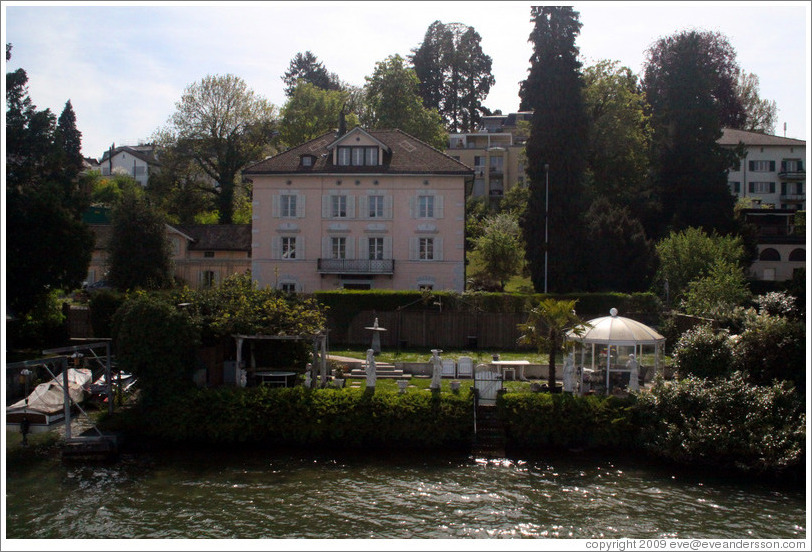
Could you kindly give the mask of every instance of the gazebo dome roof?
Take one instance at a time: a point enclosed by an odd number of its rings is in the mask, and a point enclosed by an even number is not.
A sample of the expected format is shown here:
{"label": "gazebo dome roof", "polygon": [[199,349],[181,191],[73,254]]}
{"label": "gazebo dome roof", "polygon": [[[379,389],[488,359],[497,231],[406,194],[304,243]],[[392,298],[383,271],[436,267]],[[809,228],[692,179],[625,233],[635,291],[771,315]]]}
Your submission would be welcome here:
{"label": "gazebo dome roof", "polygon": [[618,316],[618,309],[612,308],[609,316],[597,318],[590,320],[587,327],[579,337],[572,329],[565,334],[568,340],[584,343],[597,344],[629,345],[650,344],[656,344],[664,342],[665,338],[650,327],[631,319]]}

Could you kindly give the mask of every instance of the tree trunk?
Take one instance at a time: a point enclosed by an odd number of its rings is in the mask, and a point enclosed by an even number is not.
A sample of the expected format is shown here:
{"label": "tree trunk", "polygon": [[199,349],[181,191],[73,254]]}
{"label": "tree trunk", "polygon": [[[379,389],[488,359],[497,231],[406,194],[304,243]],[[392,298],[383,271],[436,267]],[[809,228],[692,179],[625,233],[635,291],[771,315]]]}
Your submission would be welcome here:
{"label": "tree trunk", "polygon": [[557,345],[557,337],[555,331],[550,331],[549,337],[550,339],[549,366],[548,364],[548,385],[550,393],[554,392],[556,383],[556,372],[555,360]]}

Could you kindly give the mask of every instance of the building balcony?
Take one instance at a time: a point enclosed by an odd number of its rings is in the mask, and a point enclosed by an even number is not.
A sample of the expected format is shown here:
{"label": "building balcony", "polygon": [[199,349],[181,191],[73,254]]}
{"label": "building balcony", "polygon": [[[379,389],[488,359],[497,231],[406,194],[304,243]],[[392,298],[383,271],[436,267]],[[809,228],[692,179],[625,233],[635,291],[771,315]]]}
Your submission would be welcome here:
{"label": "building balcony", "polygon": [[801,181],[805,180],[806,174],[804,170],[799,171],[797,170],[790,171],[786,170],[782,170],[778,172],[778,177],[784,180]]}
{"label": "building balcony", "polygon": [[804,202],[806,198],[805,194],[785,194],[781,193],[780,197],[782,201],[795,202]]}
{"label": "building balcony", "polygon": [[369,259],[335,259],[319,258],[317,271],[322,274],[373,274],[392,275],[394,272],[394,259],[373,260]]}

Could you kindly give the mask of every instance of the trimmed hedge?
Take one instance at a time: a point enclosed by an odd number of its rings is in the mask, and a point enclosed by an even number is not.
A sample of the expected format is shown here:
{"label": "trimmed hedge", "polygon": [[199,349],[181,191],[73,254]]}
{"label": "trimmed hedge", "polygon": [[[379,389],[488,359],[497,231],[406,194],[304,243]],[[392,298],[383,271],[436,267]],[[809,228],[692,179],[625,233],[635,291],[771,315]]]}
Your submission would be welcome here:
{"label": "trimmed hedge", "polygon": [[214,445],[250,444],[256,446],[295,446],[343,448],[375,448],[402,449],[436,447],[441,448],[466,447],[473,439],[472,411],[473,397],[462,394],[436,394],[426,391],[404,393],[329,388],[310,390],[303,387],[279,388],[260,386],[245,389],[229,387],[191,390],[178,396],[170,404],[148,410],[136,409],[123,416],[124,431],[165,442]]}
{"label": "trimmed hedge", "polygon": [[529,394],[505,394],[497,401],[500,414],[505,423],[509,447],[520,449],[545,448],[603,448],[626,449],[640,446],[640,414],[635,397],[620,398],[612,396],[587,395],[579,396],[566,393],[533,393]]}
{"label": "trimmed hedge", "polygon": [[[418,309],[427,307],[434,308],[432,304],[439,297],[442,301],[443,309],[447,311],[470,311],[523,313],[549,295],[539,294],[473,292],[468,293],[440,292],[425,293],[418,291],[361,290],[331,290],[314,292],[312,296],[320,303],[329,308],[329,315],[336,320],[350,320],[358,313],[364,311],[393,311],[400,307]],[[611,308],[617,308],[622,315],[637,314],[657,316],[662,312],[662,303],[654,293],[579,293],[556,295],[557,299],[578,300],[577,311],[582,314],[608,315]]]}

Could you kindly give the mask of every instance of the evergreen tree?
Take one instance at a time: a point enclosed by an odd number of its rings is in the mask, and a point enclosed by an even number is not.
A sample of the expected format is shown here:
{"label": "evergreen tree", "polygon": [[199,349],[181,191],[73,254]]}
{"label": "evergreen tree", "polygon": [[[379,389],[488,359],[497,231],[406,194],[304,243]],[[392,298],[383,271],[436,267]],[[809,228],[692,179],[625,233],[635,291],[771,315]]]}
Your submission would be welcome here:
{"label": "evergreen tree", "polygon": [[284,91],[287,97],[291,97],[293,94],[299,81],[303,81],[309,83],[318,88],[325,90],[341,90],[343,87],[337,75],[329,72],[312,52],[307,51],[303,54],[300,52],[296,54],[289,64],[289,67],[282,78],[285,85]]}
{"label": "evergreen tree", "polygon": [[68,177],[75,178],[83,168],[83,158],[81,152],[81,141],[82,135],[76,126],[76,117],[70,100],[68,100],[63,110],[58,119],[56,139],[57,145],[62,151],[65,157],[64,162],[66,170],[69,171]]}
{"label": "evergreen tree", "polygon": [[669,229],[678,231],[688,227],[700,227],[708,231],[730,232],[735,229],[733,210],[735,202],[727,183],[727,170],[733,163],[733,153],[717,144],[723,125],[740,129],[745,120],[744,111],[736,92],[739,69],[735,61],[735,53],[726,38],[718,33],[685,31],[659,40],[649,49],[644,71],[643,87],[651,107],[654,131],[653,156],[654,183],[662,211],[658,227],[649,229],[651,235],[657,237],[665,235]]}
{"label": "evergreen tree", "polygon": [[116,288],[123,291],[138,289],[162,289],[170,286],[172,282],[172,266],[170,245],[166,233],[166,225],[164,217],[137,194],[125,194],[112,212],[112,232],[109,248],[109,281]]}
{"label": "evergreen tree", "polygon": [[492,59],[484,53],[481,47],[481,37],[474,28],[460,23],[445,24],[436,20],[429,27],[422,43],[409,58],[420,81],[420,93],[425,107],[437,109],[450,132],[475,131],[482,116],[487,110],[481,105],[495,81],[492,73]]}
{"label": "evergreen tree", "polygon": [[[22,68],[6,74],[6,226],[6,297],[9,313],[21,317],[43,306],[54,289],[72,290],[87,276],[94,240],[93,234],[81,220],[81,213],[88,203],[79,190],[76,167],[66,163],[58,136],[56,117],[47,109],[39,111],[29,97],[27,87],[28,76]],[[10,59],[11,46],[7,44],[6,55]],[[73,135],[80,141],[78,131]]]}
{"label": "evergreen tree", "polygon": [[[540,291],[565,292],[583,288],[586,271],[585,242],[581,221],[587,204],[583,185],[588,124],[582,95],[583,84],[575,39],[580,30],[579,14],[570,7],[531,7],[534,28],[530,37],[533,47],[529,76],[521,85],[522,110],[534,110],[531,126],[531,133],[526,145],[530,194],[528,209],[523,228],[531,277],[535,288]],[[545,247],[545,232],[549,233],[549,247]]]}

